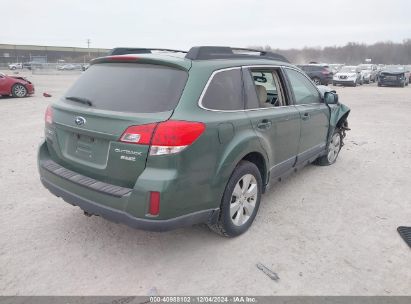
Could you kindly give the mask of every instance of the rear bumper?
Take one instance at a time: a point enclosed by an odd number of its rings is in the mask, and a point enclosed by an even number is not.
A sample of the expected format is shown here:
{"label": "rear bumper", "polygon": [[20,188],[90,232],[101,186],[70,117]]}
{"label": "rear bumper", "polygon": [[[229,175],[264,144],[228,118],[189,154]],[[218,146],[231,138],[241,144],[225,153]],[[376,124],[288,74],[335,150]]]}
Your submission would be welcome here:
{"label": "rear bumper", "polygon": [[104,218],[113,222],[125,224],[133,228],[151,231],[166,231],[201,223],[214,222],[217,220],[218,214],[218,209],[203,210],[174,218],[165,220],[153,220],[137,218],[125,212],[105,206],[79,196],[64,189],[41,177],[42,184],[53,194],[70,204],[79,207],[86,212],[92,215],[102,216]]}

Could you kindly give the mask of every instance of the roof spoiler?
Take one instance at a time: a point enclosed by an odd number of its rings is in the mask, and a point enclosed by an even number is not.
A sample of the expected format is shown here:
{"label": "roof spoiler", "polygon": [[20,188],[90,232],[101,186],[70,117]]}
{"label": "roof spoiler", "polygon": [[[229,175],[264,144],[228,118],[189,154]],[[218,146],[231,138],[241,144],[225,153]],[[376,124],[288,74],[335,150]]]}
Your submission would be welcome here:
{"label": "roof spoiler", "polygon": [[245,48],[236,48],[217,46],[198,46],[196,47],[192,47],[188,52],[185,57],[192,60],[199,60],[222,59],[250,59],[254,58],[259,59],[268,59],[286,62],[289,63],[289,61],[283,56],[279,54],[271,52],[261,50]]}
{"label": "roof spoiler", "polygon": [[108,55],[117,55],[136,54],[149,54],[153,52],[151,51],[160,51],[176,53],[187,53],[186,51],[170,49],[154,48],[134,48],[122,47],[118,47],[111,50],[110,50]]}

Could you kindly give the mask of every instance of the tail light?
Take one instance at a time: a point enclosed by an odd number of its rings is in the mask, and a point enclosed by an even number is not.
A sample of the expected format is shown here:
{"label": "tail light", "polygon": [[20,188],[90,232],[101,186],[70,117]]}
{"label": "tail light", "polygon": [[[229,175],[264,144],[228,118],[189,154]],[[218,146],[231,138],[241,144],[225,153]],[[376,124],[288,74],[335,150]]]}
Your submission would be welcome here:
{"label": "tail light", "polygon": [[48,124],[52,124],[53,120],[53,116],[52,107],[49,105],[46,110],[45,115],[45,123]]}
{"label": "tail light", "polygon": [[123,134],[120,139],[120,141],[130,143],[145,145],[151,145],[150,151],[150,155],[163,155],[177,153],[181,151],[194,142],[205,130],[205,125],[199,122],[177,121],[171,121],[173,120],[159,123],[135,126],[129,127]]}

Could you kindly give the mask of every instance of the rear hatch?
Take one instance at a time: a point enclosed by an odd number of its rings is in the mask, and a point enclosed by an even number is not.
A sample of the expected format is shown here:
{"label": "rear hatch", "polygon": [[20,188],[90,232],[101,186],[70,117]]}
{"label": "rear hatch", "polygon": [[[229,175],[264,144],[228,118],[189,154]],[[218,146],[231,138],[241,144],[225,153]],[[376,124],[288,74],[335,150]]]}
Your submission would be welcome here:
{"label": "rear hatch", "polygon": [[122,142],[118,141],[129,126],[142,125],[164,121],[169,119],[180,98],[189,74],[184,70],[159,65],[135,63],[117,63],[100,63],[92,65],[52,108],[52,122],[51,128],[53,136],[48,136],[48,145],[52,159],[69,169],[98,180],[124,187],[133,187],[137,178],[145,168],[149,146]]}

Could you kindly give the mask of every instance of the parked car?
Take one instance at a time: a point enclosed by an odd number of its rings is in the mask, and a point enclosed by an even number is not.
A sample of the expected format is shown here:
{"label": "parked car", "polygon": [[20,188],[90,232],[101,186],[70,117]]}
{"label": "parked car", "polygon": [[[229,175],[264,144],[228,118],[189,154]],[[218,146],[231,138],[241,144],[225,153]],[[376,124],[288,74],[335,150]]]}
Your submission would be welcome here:
{"label": "parked car", "polygon": [[329,66],[328,65],[320,64],[308,64],[306,65],[298,65],[298,67],[302,69],[313,81],[316,85],[327,85],[331,83],[332,81],[333,74]]}
{"label": "parked car", "polygon": [[15,76],[8,76],[0,72],[0,95],[4,96],[8,96],[12,95],[14,97],[25,97],[29,95],[34,93],[34,85],[30,81],[23,77]]}
{"label": "parked car", "polygon": [[23,66],[22,67],[27,69],[29,70],[38,69],[42,69],[44,67],[45,63],[41,62],[31,61],[32,62],[27,62],[23,63]]}
{"label": "parked car", "polygon": [[408,85],[410,80],[410,71],[405,66],[391,65],[392,66],[387,66],[382,69],[379,74],[378,79],[378,86],[399,86],[404,87]]}
{"label": "parked car", "polygon": [[263,194],[270,182],[274,183],[311,162],[328,166],[335,162],[342,146],[350,110],[338,101],[338,95],[325,87],[317,87],[304,73],[277,54],[257,50],[251,55],[250,50],[234,49],[227,47],[194,47],[182,58],[167,54],[149,54],[109,56],[93,60],[90,67],[64,95],[47,108],[45,116],[45,139],[38,151],[38,166],[42,183],[51,193],[84,210],[86,215],[96,215],[137,228],[160,231],[205,222],[215,231],[227,237],[236,236],[246,231],[254,220]]}
{"label": "parked car", "polygon": [[22,69],[23,67],[22,63],[11,63],[13,64],[9,64],[8,66],[10,70]]}
{"label": "parked car", "polygon": [[344,65],[345,64],[329,64],[329,66],[333,74],[333,75],[337,73]]}
{"label": "parked car", "polygon": [[377,74],[378,72],[377,65],[371,64],[362,64],[358,65],[358,67],[360,70],[363,83],[365,83],[370,84],[368,83],[373,82],[377,81]]}
{"label": "parked car", "polygon": [[72,64],[63,64],[65,65],[61,65],[57,66],[57,69],[60,70],[75,70],[79,68],[76,65]]}
{"label": "parked car", "polygon": [[333,84],[334,86],[339,85],[346,85],[357,86],[358,84],[363,85],[361,73],[359,68],[355,66],[345,66],[340,69],[340,71],[333,76]]}

